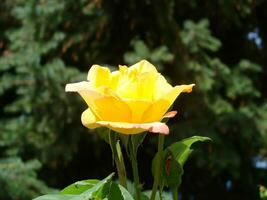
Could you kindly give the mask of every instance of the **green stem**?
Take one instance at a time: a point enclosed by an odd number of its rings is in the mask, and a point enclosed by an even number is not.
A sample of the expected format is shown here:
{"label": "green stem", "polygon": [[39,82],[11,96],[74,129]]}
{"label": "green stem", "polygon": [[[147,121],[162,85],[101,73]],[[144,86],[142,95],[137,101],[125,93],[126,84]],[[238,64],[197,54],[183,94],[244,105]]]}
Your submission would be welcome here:
{"label": "green stem", "polygon": [[139,179],[138,167],[137,160],[137,152],[135,152],[133,146],[132,141],[130,141],[129,149],[130,157],[132,168],[134,181],[135,189],[136,200],[141,200],[141,191]]}
{"label": "green stem", "polygon": [[110,129],[109,134],[109,140],[113,156],[113,160],[114,160],[116,165],[119,181],[120,185],[121,185],[127,189],[127,179],[125,167],[123,156],[121,150],[120,144],[115,132],[112,132]]}
{"label": "green stem", "polygon": [[178,194],[177,189],[178,188],[175,187],[171,188],[173,199],[174,200],[178,200]]}
{"label": "green stem", "polygon": [[163,154],[164,143],[164,139],[165,139],[164,135],[160,134],[158,140],[158,154],[157,152],[158,156],[156,162],[155,175],[153,185],[152,191],[151,195],[150,200],[155,200],[155,198],[159,184],[159,183],[161,176],[161,170],[162,166],[161,166],[163,157],[162,152]]}

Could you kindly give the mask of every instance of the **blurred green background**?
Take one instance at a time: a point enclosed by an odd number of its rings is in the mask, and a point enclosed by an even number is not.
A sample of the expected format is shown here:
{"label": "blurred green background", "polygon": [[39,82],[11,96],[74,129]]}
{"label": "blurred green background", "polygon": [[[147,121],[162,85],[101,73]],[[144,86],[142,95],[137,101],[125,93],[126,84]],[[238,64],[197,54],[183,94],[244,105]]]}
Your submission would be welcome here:
{"label": "blurred green background", "polygon": [[[267,89],[267,45],[267,1],[259,0],[140,0],[1,0],[0,5],[0,163],[0,200],[27,200],[57,188],[61,188],[75,181],[90,178],[103,178],[114,170],[109,147],[94,131],[89,131],[81,125],[80,116],[86,106],[77,94],[68,94],[63,91],[66,83],[85,80],[87,71],[92,64],[101,64],[112,68],[120,64],[132,64],[141,59],[146,59],[156,65],[159,71],[166,76],[172,85],[196,83],[193,93],[180,95],[173,108],[179,111],[178,116],[169,121],[171,132],[167,139],[167,144],[192,135],[208,136],[213,139],[213,143],[194,146],[196,150],[186,165],[181,189],[182,200],[250,200],[259,199],[258,185],[267,185]],[[140,171],[145,189],[151,188],[152,182],[150,163],[156,149],[156,135],[149,135],[140,150],[139,155]]]}

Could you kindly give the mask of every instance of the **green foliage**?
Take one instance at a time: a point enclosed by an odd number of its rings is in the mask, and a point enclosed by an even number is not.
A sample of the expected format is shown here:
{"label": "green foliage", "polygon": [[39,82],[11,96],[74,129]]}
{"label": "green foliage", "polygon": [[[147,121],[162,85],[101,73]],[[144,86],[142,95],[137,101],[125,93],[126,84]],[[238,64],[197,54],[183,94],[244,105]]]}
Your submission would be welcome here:
{"label": "green foliage", "polygon": [[134,135],[131,136],[131,142],[133,147],[133,151],[136,153],[137,153],[138,149],[143,142],[147,134],[147,132],[143,133]]}
{"label": "green foliage", "polygon": [[145,59],[149,60],[153,63],[156,63],[159,68],[158,70],[161,70],[163,67],[163,63],[172,61],[173,57],[173,55],[171,54],[166,46],[161,46],[156,48],[152,50],[141,40],[134,40],[132,41],[133,51],[131,52],[126,52],[124,55],[124,61],[128,64],[133,64],[143,59]]}
{"label": "green foliage", "polygon": [[63,194],[80,194],[82,193],[86,190],[91,188],[98,183],[99,183],[99,180],[95,179],[88,179],[90,180],[79,181],[72,184],[63,189],[62,189],[60,193]]}
{"label": "green foliage", "polygon": [[[188,138],[178,142],[174,143],[169,146],[164,150],[161,162],[161,173],[159,186],[162,188],[166,186],[177,189],[180,186],[183,173],[183,167],[189,156],[193,151],[190,146],[194,144],[195,143],[201,141],[201,142],[208,141],[211,139],[207,137],[196,136],[189,138]],[[157,163],[159,164],[157,160],[159,159],[159,154],[157,153],[154,158],[152,164],[152,172],[155,177],[156,170],[155,172],[155,169]]]}
{"label": "green foliage", "polygon": [[210,31],[209,28],[209,21],[206,19],[204,19],[195,24],[193,21],[189,20],[184,22],[184,26],[182,31],[181,32],[181,40],[183,43],[188,49],[190,53],[196,53],[201,52],[205,50],[213,52],[217,51],[220,46],[221,46],[221,42],[216,38],[212,36]]}
{"label": "green foliage", "polygon": [[[0,6],[0,162],[15,166],[15,171],[10,171],[6,167],[0,167],[0,198],[10,200],[19,199],[26,200],[46,192],[47,187],[43,181],[54,187],[67,184],[60,178],[67,173],[71,180],[81,174],[93,176],[90,171],[93,167],[80,170],[86,163],[77,158],[78,152],[87,158],[94,153],[102,160],[105,155],[100,148],[104,147],[96,139],[92,145],[95,135],[86,136],[80,122],[80,115],[85,106],[76,96],[64,93],[64,84],[85,79],[89,66],[95,63],[115,65],[124,63],[131,64],[140,59],[147,59],[159,67],[161,72],[167,76],[173,84],[196,83],[191,97],[181,96],[173,107],[179,111],[178,121],[171,121],[171,130],[177,130],[180,134],[171,134],[166,139],[170,144],[199,132],[213,139],[213,143],[206,148],[196,150],[191,160],[190,168],[186,166],[181,189],[185,199],[190,199],[192,194],[198,199],[227,199],[231,195],[246,199],[255,199],[258,194],[259,179],[266,183],[266,177],[259,170],[255,169],[251,159],[259,154],[266,158],[267,118],[266,87],[263,83],[266,79],[266,26],[266,12],[267,5],[265,1],[238,0],[200,1],[195,0],[159,1],[154,2],[146,0],[141,2],[73,0],[68,1],[60,0],[2,0]],[[258,47],[253,40],[248,40],[248,33],[257,29],[263,44]],[[235,186],[232,191],[226,192],[222,180],[232,180]],[[153,155],[154,148],[150,148],[140,155],[142,161]],[[15,183],[12,174],[16,174],[17,182],[27,183],[18,188]],[[141,165],[141,171],[149,177],[149,169]],[[84,152],[84,147],[93,146],[93,151]],[[43,165],[31,164],[32,160],[36,160]],[[144,140],[149,144],[143,147],[157,147]],[[69,164],[74,162],[78,162],[75,166]],[[203,178],[194,174],[203,174]],[[70,165],[74,170],[67,170]]]}
{"label": "green foliage", "polygon": [[[48,25],[44,23],[54,15],[56,17],[65,6],[60,2],[54,2],[50,0],[48,4],[36,3],[33,1],[24,1],[19,6],[19,2],[13,4],[6,2],[12,11],[9,13],[20,25],[13,27],[6,31],[6,38],[8,41],[8,48],[0,59],[0,75],[1,81],[0,85],[1,103],[2,107],[0,112],[6,116],[0,119],[0,136],[3,161],[5,163],[7,156],[11,166],[18,166],[18,171],[16,174],[17,183],[22,183],[20,187],[13,182],[14,176],[1,177],[0,181],[13,183],[0,190],[6,200],[7,198],[14,199],[18,197],[21,199],[29,199],[37,195],[46,191],[45,184],[38,180],[35,171],[41,167],[35,164],[30,169],[31,160],[23,162],[19,159],[13,157],[22,157],[27,160],[35,158],[46,164],[47,167],[56,168],[71,159],[73,154],[77,148],[77,143],[80,137],[74,136],[79,128],[72,126],[79,121],[79,115],[74,114],[81,110],[71,106],[71,105],[80,101],[76,99],[70,98],[63,92],[65,83],[79,78],[81,74],[77,69],[66,67],[62,59],[53,55],[57,50],[64,39],[66,34],[59,30],[52,30],[59,19],[55,17],[54,22]],[[6,173],[5,168],[1,168],[0,172]],[[57,164],[59,156],[61,159],[61,164]],[[27,169],[27,173],[22,172]]]}
{"label": "green foliage", "polygon": [[182,166],[184,166],[185,163],[190,155],[193,151],[191,148],[191,147],[194,143],[199,142],[210,141],[211,139],[207,137],[196,136],[192,136],[194,137],[184,139],[184,140],[177,142],[173,144],[167,148],[165,153],[170,153],[173,159],[177,162]]}
{"label": "green foliage", "polygon": [[[155,200],[170,200],[172,197],[170,193],[168,192],[163,191],[160,195],[159,192],[156,193]],[[150,190],[148,191],[144,191],[144,193],[147,197],[150,196],[151,196],[151,191]]]}
{"label": "green foliage", "polygon": [[168,147],[167,148],[164,153],[165,163],[165,173],[163,173],[166,178],[167,185],[171,187],[177,188],[180,186],[181,182],[181,178],[183,174],[183,167],[189,156],[193,151],[190,146],[197,142],[202,141],[200,142],[208,141],[211,139],[207,137],[193,136],[195,137],[188,138],[183,140],[179,142],[177,142]]}
{"label": "green foliage", "polygon": [[260,186],[259,188],[260,196],[261,200],[266,200],[267,198],[267,191],[265,187],[264,186]]}
{"label": "green foliage", "polygon": [[[7,158],[2,158],[0,161],[0,199],[31,199],[31,197],[35,196],[41,193],[47,193],[52,191],[41,181],[36,179],[36,170],[40,168],[42,164],[36,160],[30,160],[24,163],[20,158],[12,157]],[[9,192],[12,191],[12,193]]]}
{"label": "green foliage", "polygon": [[115,174],[112,174],[107,177],[101,181],[92,179],[88,180],[81,181],[74,183],[63,189],[60,193],[61,194],[54,194],[46,195],[33,199],[36,200],[49,200],[47,199],[56,200],[75,200],[92,199],[99,200],[103,199],[116,200],[133,200],[133,198],[127,190],[121,186],[114,182],[112,182],[112,178]]}

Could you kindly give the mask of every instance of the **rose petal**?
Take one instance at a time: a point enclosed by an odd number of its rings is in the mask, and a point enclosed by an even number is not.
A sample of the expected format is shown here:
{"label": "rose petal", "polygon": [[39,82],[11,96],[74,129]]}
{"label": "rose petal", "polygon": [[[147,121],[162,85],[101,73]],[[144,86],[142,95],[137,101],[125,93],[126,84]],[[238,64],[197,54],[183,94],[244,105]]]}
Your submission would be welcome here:
{"label": "rose petal", "polygon": [[81,81],[83,82],[71,83],[66,85],[65,87],[65,91],[68,92],[76,92],[89,89],[91,87],[90,83],[86,81]]}
{"label": "rose petal", "polygon": [[117,132],[124,134],[137,134],[142,132],[147,131],[154,133],[158,133],[165,134],[165,135],[169,134],[169,130],[168,126],[164,123],[158,122],[147,123],[139,124],[123,122],[115,122],[101,121],[97,121],[96,124],[107,127]]}
{"label": "rose petal", "polygon": [[101,65],[93,65],[90,69],[88,73],[87,79],[94,85],[94,87],[104,86],[108,86],[110,81],[110,72],[109,68],[100,66]]}
{"label": "rose petal", "polygon": [[104,121],[122,121],[127,122],[131,121],[132,115],[131,111],[128,105],[123,100],[116,96],[107,88],[107,91],[102,90],[102,93],[91,88],[89,82],[78,82],[80,83],[67,84],[66,89],[66,91],[78,92],[82,97],[90,108],[93,113],[100,119]]}
{"label": "rose petal", "polygon": [[159,99],[157,100],[144,112],[143,119],[142,121],[145,122],[155,121],[159,121],[163,118],[162,117],[167,111],[173,103],[178,96],[183,92],[191,92],[194,85],[195,84],[190,84],[192,85],[183,85],[177,86],[173,88],[163,96]]}
{"label": "rose petal", "polygon": [[86,127],[90,129],[94,129],[98,127],[99,127],[99,125],[95,123],[100,120],[93,114],[93,113],[90,108],[88,108],[82,113],[81,118],[82,124]]}
{"label": "rose petal", "polygon": [[[160,133],[166,135],[170,134],[169,133],[169,127],[164,123],[159,122],[155,122],[153,123],[147,124],[148,126],[152,126],[148,129],[149,132],[156,133]],[[146,124],[144,124],[145,125],[146,127]]]}
{"label": "rose petal", "polygon": [[167,113],[162,117],[165,118],[173,118],[177,113],[177,111],[171,111]]}
{"label": "rose petal", "polygon": [[157,73],[157,70],[155,66],[146,60],[142,60],[137,63],[133,65],[128,68],[130,70],[136,70],[140,72],[138,73],[152,72]]}
{"label": "rose petal", "polygon": [[131,110],[132,114],[132,118],[130,122],[137,123],[142,123],[142,118],[143,114],[152,103],[150,101],[142,100],[127,99],[123,99],[124,102],[127,103],[127,104]]}

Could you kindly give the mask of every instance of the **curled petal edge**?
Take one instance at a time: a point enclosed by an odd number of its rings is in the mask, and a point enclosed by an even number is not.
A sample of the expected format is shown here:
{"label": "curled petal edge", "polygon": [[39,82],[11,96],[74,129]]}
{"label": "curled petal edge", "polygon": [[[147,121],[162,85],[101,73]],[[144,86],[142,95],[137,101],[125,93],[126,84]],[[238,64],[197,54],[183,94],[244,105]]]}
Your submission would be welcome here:
{"label": "curled petal edge", "polygon": [[163,119],[166,118],[172,118],[176,116],[177,112],[178,111],[169,111],[171,112],[167,112],[163,117]]}
{"label": "curled petal edge", "polygon": [[109,128],[117,132],[124,134],[137,134],[146,131],[153,133],[158,133],[162,134],[167,135],[169,134],[169,130],[168,126],[164,123],[158,122],[147,123],[139,124],[123,122],[113,122],[101,121],[97,121],[96,124],[100,126],[104,126]]}
{"label": "curled petal edge", "polygon": [[66,84],[65,89],[66,92],[77,92],[79,91],[88,90],[89,87],[90,89],[90,85],[89,82],[85,81],[81,81],[83,82],[72,83]]}

